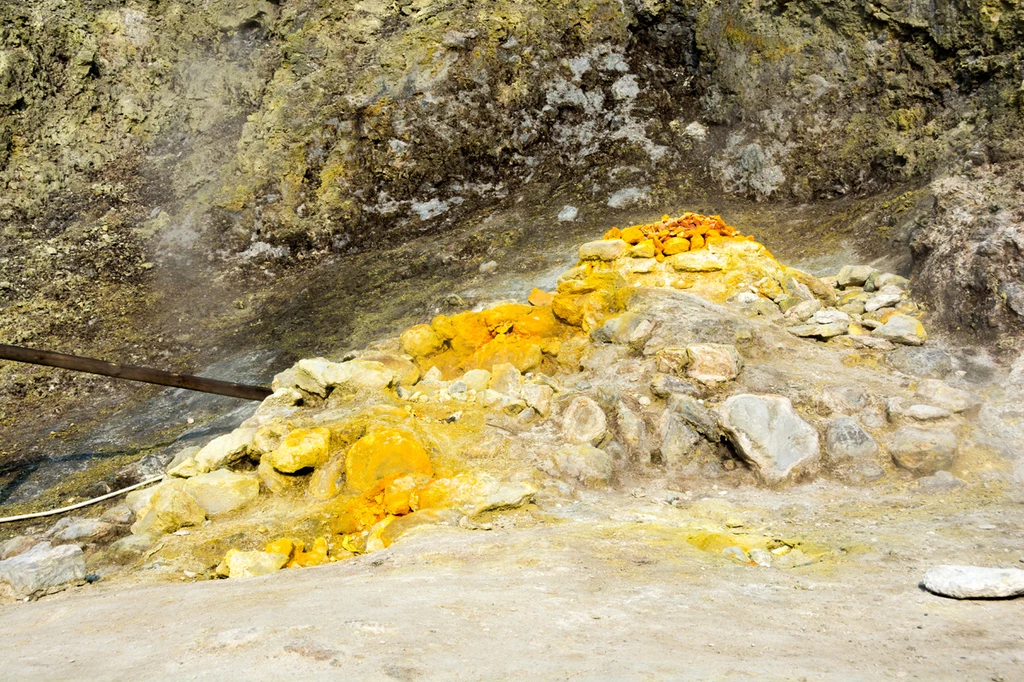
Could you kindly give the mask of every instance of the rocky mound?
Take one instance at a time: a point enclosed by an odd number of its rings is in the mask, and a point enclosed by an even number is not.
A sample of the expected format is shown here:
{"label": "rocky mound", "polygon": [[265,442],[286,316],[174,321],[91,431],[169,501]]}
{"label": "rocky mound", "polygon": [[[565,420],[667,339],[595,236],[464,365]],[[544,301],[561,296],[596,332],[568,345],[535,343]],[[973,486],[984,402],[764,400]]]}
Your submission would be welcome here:
{"label": "rocky mound", "polygon": [[1004,466],[1022,429],[1011,408],[1024,384],[1020,367],[1000,386],[998,366],[960,363],[929,341],[903,278],[855,264],[823,279],[780,264],[762,245],[712,217],[690,215],[615,231],[579,247],[579,263],[560,276],[555,292],[533,290],[527,303],[507,301],[419,324],[339,362],[306,358],[275,378],[272,395],[236,430],[178,454],[161,485],[129,495],[122,519],[92,520],[69,536],[67,527],[52,530],[67,541],[103,541],[131,522],[131,533],[94,556],[99,567],[157,553],[202,562],[208,575],[247,576],[338,560],[386,547],[419,526],[442,523],[474,529],[504,522],[503,509],[553,509],[588,489],[623,488],[650,477],[666,477],[674,485],[790,485],[823,475],[847,484],[899,485],[919,477],[927,485],[952,485],[984,468]]}

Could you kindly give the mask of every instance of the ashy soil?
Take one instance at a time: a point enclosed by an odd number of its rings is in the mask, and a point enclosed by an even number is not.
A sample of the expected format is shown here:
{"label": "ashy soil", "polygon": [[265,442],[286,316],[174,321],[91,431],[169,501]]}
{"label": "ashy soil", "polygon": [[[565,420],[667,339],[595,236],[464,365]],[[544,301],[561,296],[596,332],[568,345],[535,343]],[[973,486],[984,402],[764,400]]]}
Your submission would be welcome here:
{"label": "ashy soil", "polygon": [[[591,494],[567,509],[524,509],[490,532],[427,527],[387,549],[349,561],[252,579],[191,583],[183,577],[169,583],[141,574],[134,581],[78,587],[38,602],[0,606],[0,634],[7,644],[0,671],[4,679],[216,680],[234,677],[330,679],[475,680],[528,676],[537,679],[848,680],[1017,680],[1024,656],[1019,601],[954,601],[925,593],[918,585],[926,568],[943,563],[1013,566],[1020,557],[1024,506],[986,486],[933,495],[916,490],[853,490],[825,482],[774,493],[750,488],[692,492],[694,501],[706,493],[712,501],[664,503],[668,493],[655,482],[631,492]],[[688,543],[694,523],[731,533],[765,534],[800,540],[827,551],[822,560],[795,568],[746,566]]]}

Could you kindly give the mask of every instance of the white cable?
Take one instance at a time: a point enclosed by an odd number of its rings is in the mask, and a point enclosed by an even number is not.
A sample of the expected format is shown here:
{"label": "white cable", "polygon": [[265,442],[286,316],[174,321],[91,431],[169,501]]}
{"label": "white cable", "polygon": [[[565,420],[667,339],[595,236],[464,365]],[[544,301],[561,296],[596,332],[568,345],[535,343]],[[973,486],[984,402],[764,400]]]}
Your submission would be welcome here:
{"label": "white cable", "polygon": [[31,513],[8,517],[0,518],[0,523],[4,523],[43,517],[60,514],[69,511],[84,507],[122,494],[158,481],[165,477],[161,474],[131,486],[85,501],[61,508],[47,511]]}

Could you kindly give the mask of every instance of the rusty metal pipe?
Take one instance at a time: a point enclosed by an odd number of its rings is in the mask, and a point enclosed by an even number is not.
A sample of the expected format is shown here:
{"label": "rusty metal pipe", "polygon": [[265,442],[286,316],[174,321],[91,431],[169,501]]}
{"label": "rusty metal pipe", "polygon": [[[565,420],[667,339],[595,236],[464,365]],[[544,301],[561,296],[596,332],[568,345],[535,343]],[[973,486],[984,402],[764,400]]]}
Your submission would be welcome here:
{"label": "rusty metal pipe", "polygon": [[261,401],[273,393],[269,388],[228,382],[202,377],[173,373],[155,369],[109,363],[101,360],[21,347],[0,344],[0,359],[59,368],[140,382],[180,388],[184,389],[257,401]]}

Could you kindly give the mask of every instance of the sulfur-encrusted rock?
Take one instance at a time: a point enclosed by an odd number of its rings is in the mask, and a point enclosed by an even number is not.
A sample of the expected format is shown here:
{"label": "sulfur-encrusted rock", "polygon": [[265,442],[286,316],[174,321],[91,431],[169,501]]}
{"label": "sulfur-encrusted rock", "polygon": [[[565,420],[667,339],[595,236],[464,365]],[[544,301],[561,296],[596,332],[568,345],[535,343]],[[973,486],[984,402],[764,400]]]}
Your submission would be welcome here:
{"label": "sulfur-encrusted rock", "polygon": [[579,247],[579,258],[582,260],[591,260],[612,261],[626,255],[629,246],[626,242],[619,239],[613,239],[609,240],[599,240],[586,243]]}
{"label": "sulfur-encrusted rock", "polygon": [[301,360],[292,367],[280,373],[274,377],[271,387],[275,393],[282,389],[294,388],[323,397],[327,395],[327,389],[323,374],[330,362],[323,358],[310,358]]}
{"label": "sulfur-encrusted rock", "polygon": [[699,250],[676,254],[669,259],[669,263],[678,272],[713,272],[723,270],[727,265],[727,261],[722,255],[706,250]]}
{"label": "sulfur-encrusted rock", "polygon": [[194,456],[195,468],[196,473],[204,473],[227,466],[236,462],[246,456],[253,443],[257,429],[250,427],[240,427],[229,433],[215,438],[205,446]]}
{"label": "sulfur-encrusted rock", "polygon": [[561,432],[564,440],[571,444],[581,444],[594,445],[601,441],[607,431],[607,421],[605,413],[595,401],[585,396],[577,396],[563,414]]}
{"label": "sulfur-encrusted rock", "polygon": [[733,345],[705,343],[706,344],[693,344],[687,347],[689,362],[686,373],[689,377],[707,385],[713,385],[735,379],[744,364],[737,349]]}
{"label": "sulfur-encrusted rock", "polygon": [[185,490],[196,499],[208,516],[230,511],[242,507],[258,497],[260,486],[259,480],[256,475],[236,473],[225,469],[215,471],[189,478],[185,484]]}
{"label": "sulfur-encrusted rock", "polygon": [[763,395],[741,394],[729,398],[719,409],[721,426],[736,448],[738,453],[745,459],[766,483],[778,483],[814,471],[820,456],[819,437],[816,429],[805,421],[797,414],[788,398],[776,395]]}
{"label": "sulfur-encrusted rock", "polygon": [[371,487],[376,482],[389,476],[401,474],[422,474],[432,477],[433,469],[428,454],[414,435],[408,432],[395,429],[381,429],[367,434],[354,443],[347,453],[345,463],[347,485],[359,493]]}
{"label": "sulfur-encrusted rock", "polygon": [[297,429],[289,433],[275,450],[268,455],[271,465],[279,471],[286,473],[293,473],[303,469],[318,467],[326,461],[330,452],[330,430],[323,427],[317,427],[308,429]]}
{"label": "sulfur-encrusted rock", "polygon": [[328,363],[322,375],[326,387],[347,387],[357,389],[379,390],[390,386],[396,379],[396,373],[381,362],[359,359],[338,363]]}
{"label": "sulfur-encrusted rock", "polygon": [[473,390],[481,393],[487,389],[491,378],[491,372],[484,369],[474,369],[466,372],[463,376],[462,380],[466,385],[468,390]]}
{"label": "sulfur-encrusted rock", "polygon": [[442,347],[442,342],[430,324],[421,324],[409,328],[400,335],[402,351],[413,357],[426,357],[439,352]]}
{"label": "sulfur-encrusted rock", "polygon": [[82,549],[75,545],[65,545],[53,546],[48,542],[42,542],[13,557],[0,561],[0,587],[6,587],[13,597],[24,597],[66,583],[83,579],[86,574],[86,565]]}
{"label": "sulfur-encrusted rock", "polygon": [[943,430],[927,429],[906,426],[900,428],[894,433],[889,445],[889,450],[895,463],[902,468],[920,476],[933,474],[940,470],[950,470],[958,453],[959,441],[955,434]]}
{"label": "sulfur-encrusted rock", "polygon": [[893,342],[908,345],[921,345],[926,341],[927,337],[924,327],[918,319],[901,314],[892,314],[884,324],[872,330],[872,336]]}
{"label": "sulfur-encrusted rock", "polygon": [[498,392],[515,399],[520,397],[522,386],[522,376],[519,370],[513,365],[509,363],[501,363],[493,366],[487,388]]}
{"label": "sulfur-encrusted rock", "polygon": [[253,551],[241,551],[232,548],[226,554],[222,563],[217,569],[219,574],[232,578],[247,578],[263,576],[273,573],[283,568],[290,558],[288,554],[275,552]]}
{"label": "sulfur-encrusted rock", "polygon": [[155,533],[171,533],[185,526],[196,526],[206,520],[206,513],[193,496],[185,490],[185,479],[173,478],[163,482],[155,489],[146,506],[139,511],[137,521],[131,526],[132,534]]}

